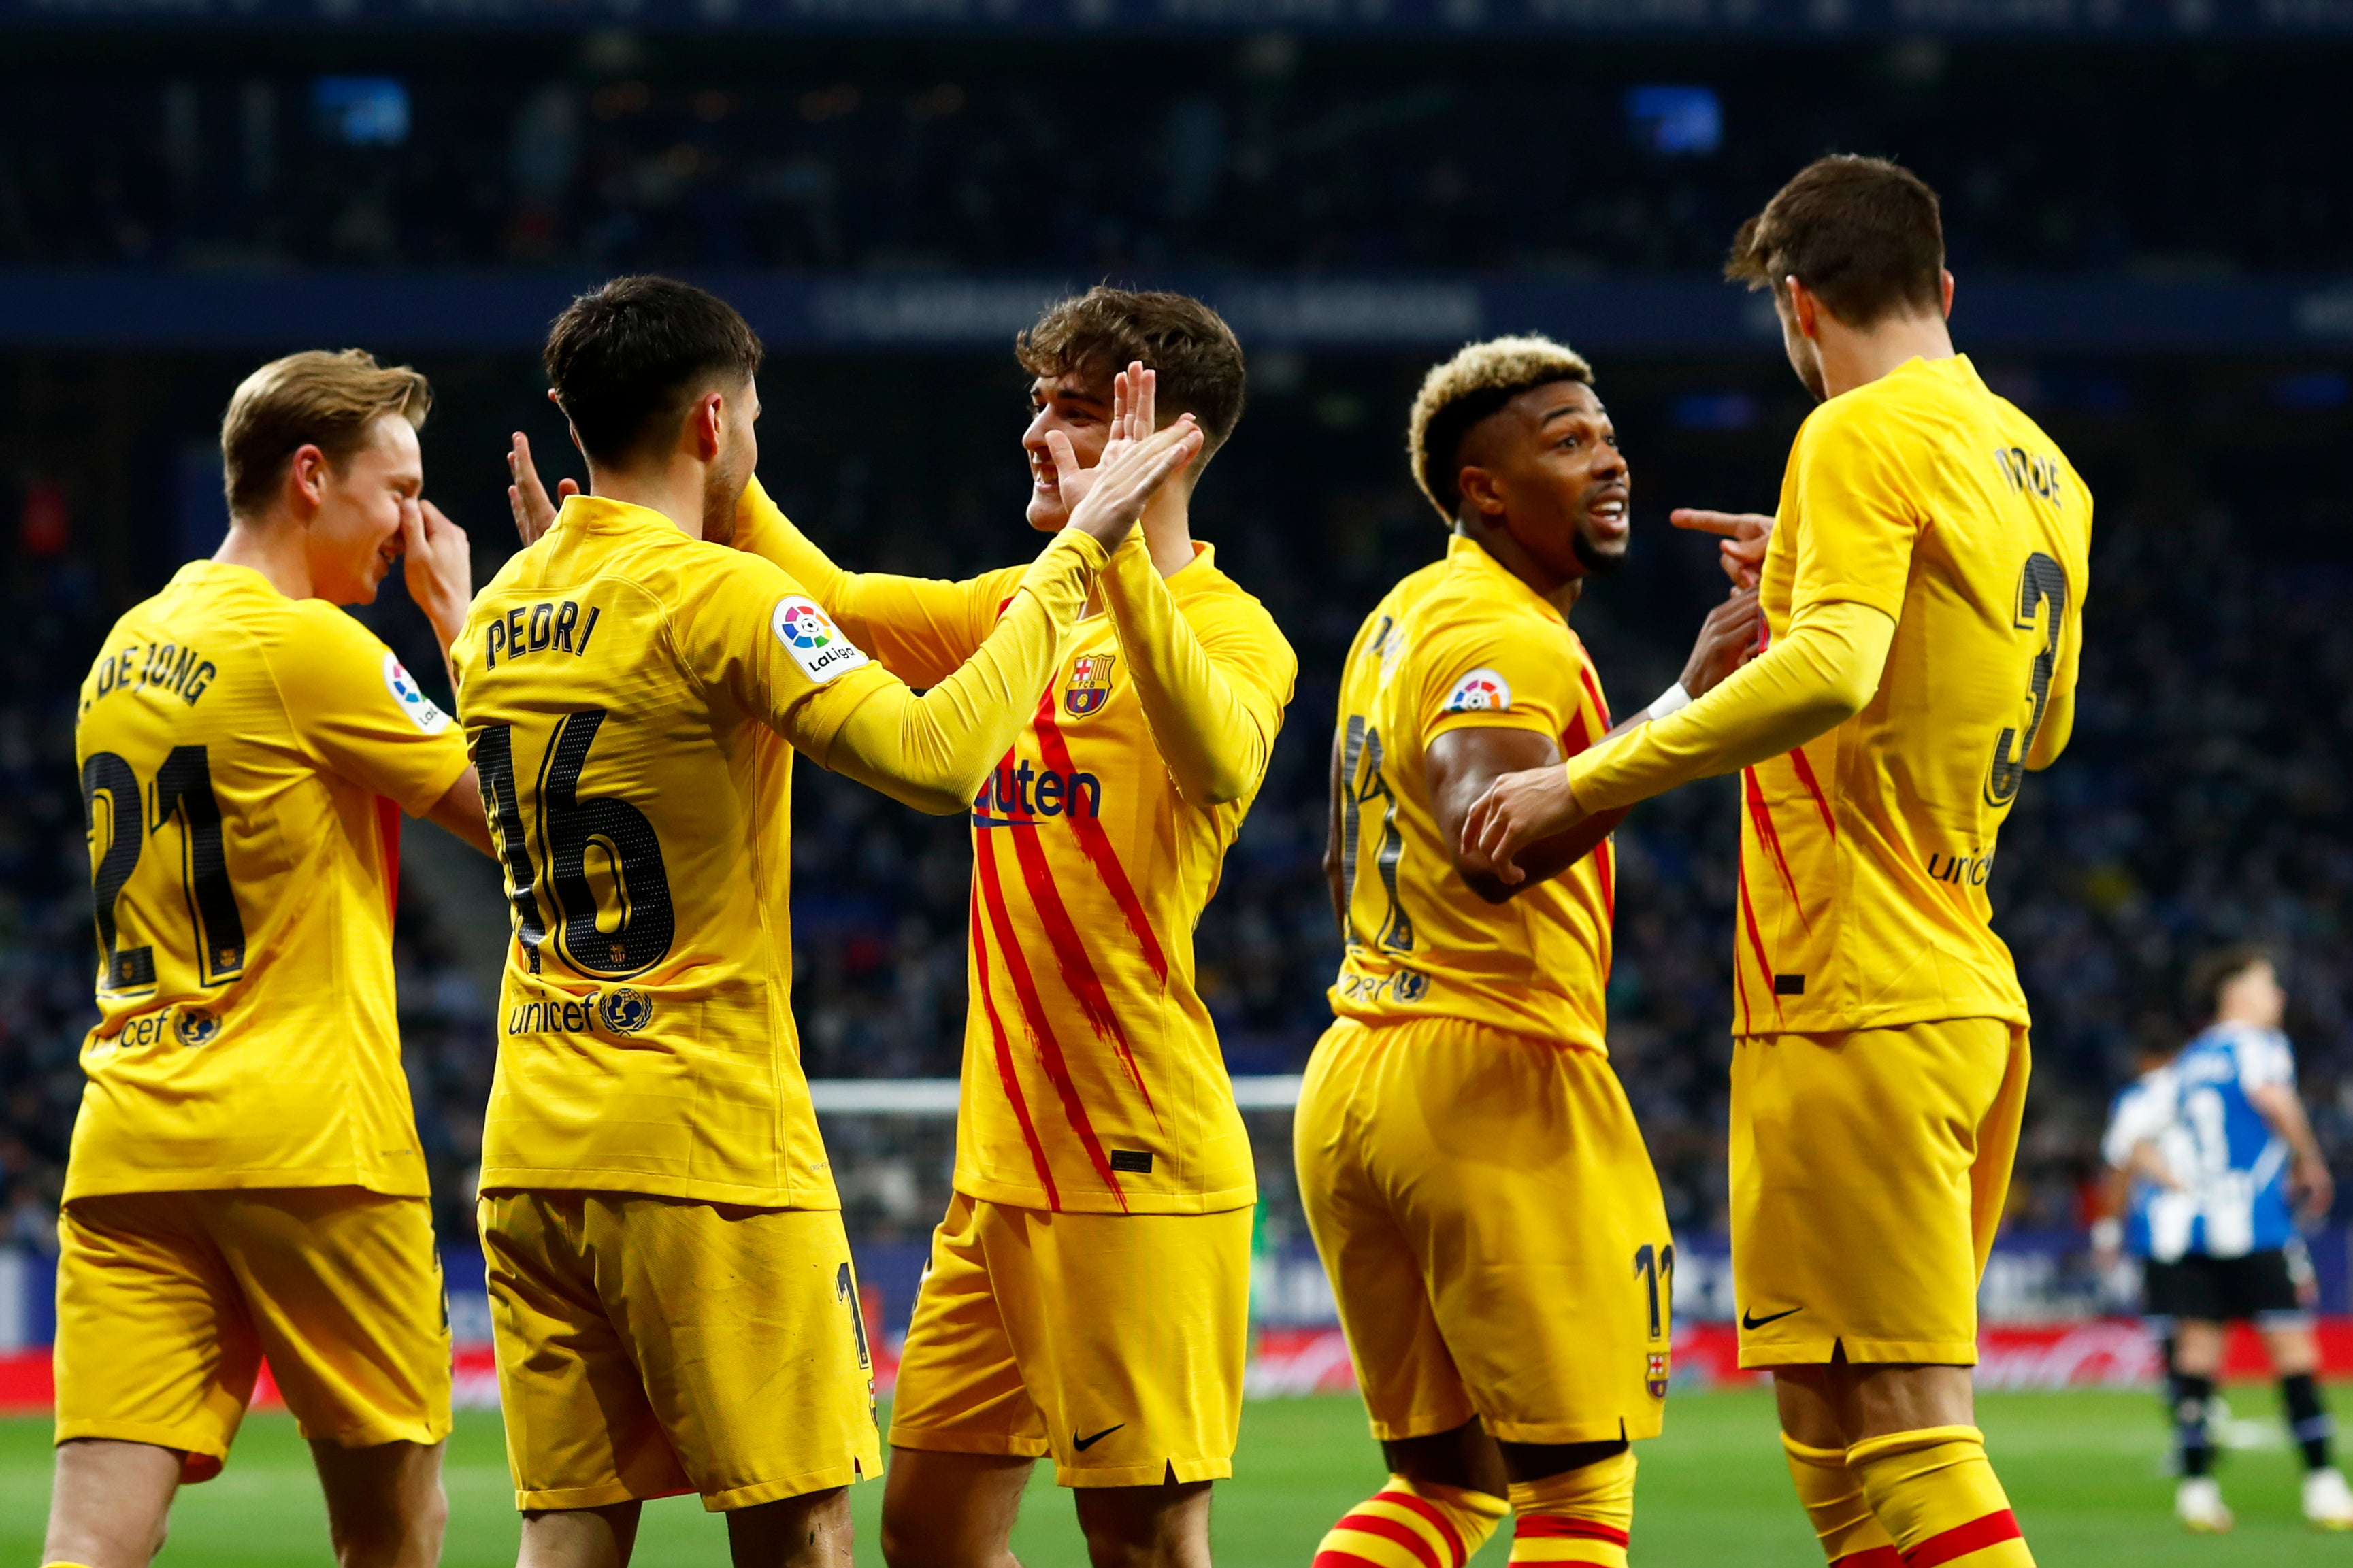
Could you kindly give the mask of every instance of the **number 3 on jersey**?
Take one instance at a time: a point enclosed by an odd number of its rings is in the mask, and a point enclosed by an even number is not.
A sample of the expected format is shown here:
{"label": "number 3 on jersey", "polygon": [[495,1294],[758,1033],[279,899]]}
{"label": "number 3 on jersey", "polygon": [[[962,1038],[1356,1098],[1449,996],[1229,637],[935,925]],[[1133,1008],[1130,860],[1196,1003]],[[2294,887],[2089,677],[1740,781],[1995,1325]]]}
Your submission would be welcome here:
{"label": "number 3 on jersey", "polygon": [[543,867],[558,953],[572,970],[592,979],[621,979],[641,973],[665,957],[674,939],[675,917],[660,847],[651,823],[634,805],[615,797],[579,797],[580,776],[607,711],[590,709],[558,718],[539,761],[529,823],[516,785],[514,725],[489,725],[474,731],[475,760],[484,807],[500,841],[511,887],[517,934],[531,973],[538,973],[550,923],[543,921],[539,895]]}
{"label": "number 3 on jersey", "polygon": [[2060,563],[2050,554],[2038,551],[2030,554],[2021,570],[2014,624],[2016,630],[2040,633],[2039,645],[2031,661],[2028,695],[2032,708],[2022,738],[2013,726],[2000,731],[1985,788],[1987,804],[1999,807],[2011,803],[2022,784],[2028,760],[2047,711],[2069,596],[2068,580]]}

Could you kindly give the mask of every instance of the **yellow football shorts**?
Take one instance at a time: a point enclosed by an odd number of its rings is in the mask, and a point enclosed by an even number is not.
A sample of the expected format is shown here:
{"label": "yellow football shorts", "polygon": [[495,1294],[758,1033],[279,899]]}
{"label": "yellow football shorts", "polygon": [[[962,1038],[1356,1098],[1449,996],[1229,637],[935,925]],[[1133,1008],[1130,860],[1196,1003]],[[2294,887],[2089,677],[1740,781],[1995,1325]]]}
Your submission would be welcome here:
{"label": "yellow football shorts", "polygon": [[1975,1364],[1977,1289],[2006,1200],[2031,1067],[2027,1030],[1997,1019],[1967,1019],[1835,1034],[1765,1036],[1736,1039],[1732,1071],[1730,1173],[1733,1256],[1742,1367],[1827,1363],[1841,1345],[1850,1362]]}
{"label": "yellow football shorts", "polygon": [[386,1196],[352,1187],[185,1191],[77,1197],[61,1214],[56,1348],[56,1441],[93,1438],[146,1443],[184,1451],[183,1480],[202,1481],[220,1473],[265,1358],[304,1436],[355,1448],[398,1441],[437,1444],[450,1431],[450,1343],[443,1284],[426,1198]]}
{"label": "yellow football shorts", "polygon": [[568,1510],[698,1491],[707,1510],[731,1510],[847,1484],[881,1472],[870,1359],[847,1238],[838,1211],[765,1209],[588,1190],[487,1192],[478,1204],[509,1453],[519,1510]]}
{"label": "yellow football shorts", "polygon": [[1303,1205],[1336,1299],[1376,1438],[1391,1441],[1451,1430],[1477,1415],[1497,1439],[1538,1445],[1651,1437],[1661,1431],[1669,1363],[1672,1239],[1655,1173],[1617,1076],[1604,1056],[1457,1019],[1428,1018],[1376,1026],[1342,1019],[1321,1038],[1309,1065],[1293,1129]]}
{"label": "yellow football shorts", "polygon": [[1247,1353],[1252,1209],[1202,1215],[1054,1214],[955,1195],[937,1232],[902,1354],[889,1438],[896,1448],[1039,1458],[1052,1454],[1060,1485],[1078,1489],[1208,1481],[1231,1475]]}

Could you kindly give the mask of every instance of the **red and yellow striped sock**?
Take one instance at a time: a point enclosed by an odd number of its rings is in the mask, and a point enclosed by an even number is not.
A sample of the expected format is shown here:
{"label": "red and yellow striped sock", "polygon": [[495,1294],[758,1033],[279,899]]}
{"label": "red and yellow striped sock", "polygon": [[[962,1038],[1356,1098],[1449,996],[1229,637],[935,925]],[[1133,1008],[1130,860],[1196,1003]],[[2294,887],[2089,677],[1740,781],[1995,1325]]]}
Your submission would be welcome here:
{"label": "red and yellow striped sock", "polygon": [[1955,1426],[1922,1429],[1869,1439],[1848,1447],[1846,1467],[1859,1480],[1873,1514],[1898,1547],[1905,1568],[2032,1568],[2033,1562],[2001,1486],[1985,1455],[1982,1435],[1975,1426]]}
{"label": "red and yellow striped sock", "polygon": [[1342,1518],[1320,1542],[1312,1568],[1462,1568],[1496,1529],[1510,1508],[1504,1500],[1482,1492],[1390,1475],[1383,1489]]}
{"label": "red and yellow striped sock", "polygon": [[1592,1568],[1626,1568],[1637,1462],[1630,1447],[1611,1458],[1534,1482],[1514,1482],[1509,1487],[1510,1504],[1517,1516],[1509,1560],[1512,1564],[1588,1565]]}
{"label": "red and yellow striped sock", "polygon": [[1859,1479],[1848,1469],[1844,1448],[1819,1448],[1801,1444],[1785,1435],[1781,1441],[1800,1502],[1806,1510],[1831,1568],[1902,1568],[1902,1560],[1891,1537],[1872,1511]]}

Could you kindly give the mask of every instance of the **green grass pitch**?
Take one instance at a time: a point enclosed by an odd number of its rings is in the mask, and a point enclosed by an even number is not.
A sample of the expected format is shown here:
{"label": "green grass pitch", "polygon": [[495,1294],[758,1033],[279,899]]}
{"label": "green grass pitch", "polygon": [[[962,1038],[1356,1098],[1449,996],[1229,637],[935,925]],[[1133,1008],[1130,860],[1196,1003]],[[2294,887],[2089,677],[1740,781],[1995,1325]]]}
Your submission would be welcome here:
{"label": "green grass pitch", "polygon": [[[2240,1527],[2227,1538],[2188,1538],[2170,1518],[2170,1484],[2158,1471],[2166,1436],[2152,1397],[2135,1394],[1987,1394],[1979,1416],[2039,1560],[2050,1568],[2248,1568],[2353,1562],[2353,1539],[2313,1536],[2295,1512],[2295,1463],[2284,1444],[2231,1456],[2221,1474]],[[1778,1452],[1768,1396],[1755,1391],[1676,1396],[1662,1439],[1643,1445],[1632,1561],[1654,1568],[1816,1568],[1821,1562],[1795,1505]],[[1217,1558],[1225,1568],[1304,1568],[1324,1529],[1381,1479],[1376,1451],[1353,1398],[1256,1401],[1247,1406],[1235,1479],[1219,1484],[1214,1524]],[[323,1516],[305,1450],[287,1417],[251,1418],[223,1477],[180,1494],[164,1566],[329,1564]],[[517,1530],[497,1416],[465,1414],[451,1441],[447,1475],[452,1514],[444,1562],[455,1568],[512,1564]],[[44,1419],[0,1421],[0,1561],[37,1563],[48,1481],[48,1425]],[[649,1504],[636,1562],[647,1568],[726,1563],[723,1526],[688,1499]],[[1029,1568],[1083,1568],[1085,1560],[1068,1502],[1041,1469],[1014,1544]],[[853,1489],[861,1561],[880,1568],[875,1531],[881,1486]],[[2250,1387],[2231,1393],[2242,1418],[2275,1418],[2270,1391]],[[1500,1534],[1480,1558],[1483,1568],[1501,1568],[1508,1538]]]}

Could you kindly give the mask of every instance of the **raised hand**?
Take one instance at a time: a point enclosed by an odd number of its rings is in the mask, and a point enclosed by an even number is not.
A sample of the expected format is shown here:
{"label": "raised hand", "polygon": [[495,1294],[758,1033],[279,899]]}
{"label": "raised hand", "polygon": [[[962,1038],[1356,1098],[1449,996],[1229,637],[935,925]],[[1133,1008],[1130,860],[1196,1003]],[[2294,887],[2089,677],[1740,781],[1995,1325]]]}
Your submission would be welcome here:
{"label": "raised hand", "polygon": [[410,596],[430,621],[445,653],[462,627],[472,595],[470,550],[467,533],[429,500],[419,500],[415,506],[403,508],[404,580]]}
{"label": "raised hand", "polygon": [[1488,874],[1513,887],[1525,880],[1526,872],[1514,862],[1518,854],[1532,844],[1575,827],[1590,815],[1576,803],[1564,767],[1556,763],[1500,775],[1472,808],[1464,821],[1460,865],[1465,872]]}
{"label": "raised hand", "polygon": [[1113,380],[1113,406],[1105,446],[1092,468],[1070,469],[1057,459],[1059,492],[1067,512],[1074,512],[1092,487],[1099,474],[1156,431],[1156,373],[1134,361],[1128,368],[1116,374]]}
{"label": "raised hand", "polygon": [[1758,590],[1754,584],[1735,587],[1725,600],[1709,611],[1682,673],[1681,683],[1689,698],[1697,699],[1745,663],[1757,653],[1759,642]]}
{"label": "raised hand", "polygon": [[579,485],[568,477],[559,480],[554,499],[550,498],[536,471],[527,436],[514,431],[508,458],[512,479],[508,495],[520,542],[529,547],[552,526],[562,501],[581,491]]}
{"label": "raised hand", "polygon": [[[1092,471],[1092,481],[1083,499],[1070,512],[1068,526],[1082,531],[1110,551],[1124,542],[1155,492],[1197,457],[1205,438],[1189,413],[1165,430],[1129,444],[1114,461],[1108,457]],[[1051,430],[1045,437],[1061,485],[1067,487],[1080,470],[1072,445],[1062,432]]]}
{"label": "raised hand", "polygon": [[1670,512],[1670,521],[1678,528],[1719,535],[1720,564],[1736,589],[1755,588],[1760,577],[1762,562],[1777,519],[1770,514],[1732,513],[1700,509],[1680,508]]}

